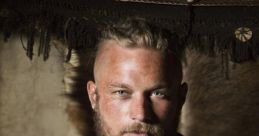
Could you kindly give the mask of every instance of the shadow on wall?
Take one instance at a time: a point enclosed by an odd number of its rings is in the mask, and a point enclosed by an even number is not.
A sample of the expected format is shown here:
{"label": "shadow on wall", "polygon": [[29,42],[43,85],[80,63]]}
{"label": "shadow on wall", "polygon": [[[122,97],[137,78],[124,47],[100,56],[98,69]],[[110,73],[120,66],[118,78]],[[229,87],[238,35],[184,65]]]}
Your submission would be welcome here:
{"label": "shadow on wall", "polygon": [[[66,99],[60,96],[63,92],[64,88],[62,82],[64,69],[63,66],[63,56],[52,46],[49,59],[45,62],[43,61],[42,57],[38,57],[35,52],[32,62],[27,57],[25,51],[22,46],[20,39],[16,36],[11,37],[8,42],[4,43],[0,35],[0,102],[0,135],[3,136],[67,136],[72,131],[69,125],[66,113],[65,114]],[[73,136],[71,133],[69,136]]]}
{"label": "shadow on wall", "polygon": [[189,50],[187,52],[187,61],[188,65],[183,69],[185,74],[184,79],[189,85],[189,90],[186,103],[183,110],[182,123],[183,128],[181,129],[185,136],[258,136],[259,134],[259,94],[259,61],[249,62],[239,64],[235,64],[229,61],[229,79],[227,80],[224,74],[222,64],[222,60],[220,56],[216,56],[216,58],[211,58],[193,51]]}

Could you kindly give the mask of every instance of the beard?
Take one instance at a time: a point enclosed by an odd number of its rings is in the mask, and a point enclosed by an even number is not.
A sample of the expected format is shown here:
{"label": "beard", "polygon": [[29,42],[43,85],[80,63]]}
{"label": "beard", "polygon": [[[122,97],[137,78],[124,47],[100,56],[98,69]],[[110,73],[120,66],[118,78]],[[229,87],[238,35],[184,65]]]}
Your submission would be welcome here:
{"label": "beard", "polygon": [[127,124],[129,125],[125,126],[122,130],[121,129],[117,135],[115,135],[110,133],[111,128],[105,122],[100,113],[99,107],[97,104],[94,115],[94,119],[96,135],[99,136],[122,136],[127,133],[147,133],[148,135],[149,136],[165,136],[164,130],[161,125],[153,124],[148,124],[143,122],[139,123]]}

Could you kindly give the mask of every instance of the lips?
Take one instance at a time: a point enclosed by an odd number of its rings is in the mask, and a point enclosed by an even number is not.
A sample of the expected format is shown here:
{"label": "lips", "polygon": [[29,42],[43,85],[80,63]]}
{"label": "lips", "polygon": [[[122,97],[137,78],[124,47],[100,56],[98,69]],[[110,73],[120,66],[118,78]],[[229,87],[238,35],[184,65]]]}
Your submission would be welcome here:
{"label": "lips", "polygon": [[146,133],[126,133],[122,136],[150,136]]}

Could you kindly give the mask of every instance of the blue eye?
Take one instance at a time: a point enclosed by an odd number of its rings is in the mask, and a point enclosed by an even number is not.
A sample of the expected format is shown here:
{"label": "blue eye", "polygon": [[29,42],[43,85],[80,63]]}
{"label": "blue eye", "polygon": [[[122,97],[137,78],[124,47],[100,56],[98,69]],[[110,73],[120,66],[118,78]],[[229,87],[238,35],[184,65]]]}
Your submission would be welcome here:
{"label": "blue eye", "polygon": [[165,93],[158,90],[154,91],[151,93],[151,96],[163,98],[167,95]]}
{"label": "blue eye", "polygon": [[120,97],[124,97],[128,95],[128,93],[124,90],[120,90],[112,92],[116,95]]}

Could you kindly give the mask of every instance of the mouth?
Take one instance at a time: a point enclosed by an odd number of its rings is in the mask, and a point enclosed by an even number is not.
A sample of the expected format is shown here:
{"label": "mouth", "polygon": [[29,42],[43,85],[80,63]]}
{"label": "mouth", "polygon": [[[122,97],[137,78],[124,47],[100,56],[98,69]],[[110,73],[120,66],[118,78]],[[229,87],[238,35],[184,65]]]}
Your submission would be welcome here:
{"label": "mouth", "polygon": [[122,136],[149,136],[148,133],[140,132],[132,132],[128,133],[126,133]]}

